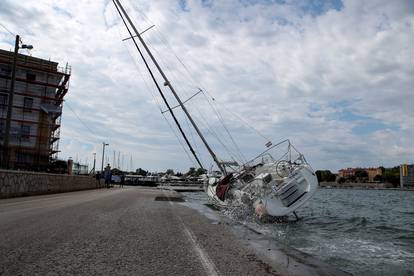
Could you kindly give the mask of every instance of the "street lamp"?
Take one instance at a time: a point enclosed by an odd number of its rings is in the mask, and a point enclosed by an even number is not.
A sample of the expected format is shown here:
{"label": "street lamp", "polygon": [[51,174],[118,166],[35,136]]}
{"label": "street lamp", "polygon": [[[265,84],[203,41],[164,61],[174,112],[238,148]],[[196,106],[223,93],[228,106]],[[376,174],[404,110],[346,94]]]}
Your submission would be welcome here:
{"label": "street lamp", "polygon": [[102,158],[101,173],[103,173],[104,164],[105,148],[107,146],[109,146],[109,144],[104,142],[102,143],[103,149]]}
{"label": "street lamp", "polygon": [[9,138],[10,134],[11,120],[13,105],[14,92],[15,82],[16,68],[18,52],[19,48],[23,49],[27,49],[29,50],[33,49],[33,45],[22,44],[20,47],[20,41],[21,43],[20,36],[16,34],[15,46],[13,58],[12,72],[11,79],[10,90],[8,100],[8,105],[6,121],[5,134],[3,146],[4,148],[3,157],[3,161],[5,164],[6,168],[9,168],[9,154],[10,150],[9,147]]}
{"label": "street lamp", "polygon": [[33,46],[32,45],[22,44],[23,45],[19,48],[31,50],[33,49]]}

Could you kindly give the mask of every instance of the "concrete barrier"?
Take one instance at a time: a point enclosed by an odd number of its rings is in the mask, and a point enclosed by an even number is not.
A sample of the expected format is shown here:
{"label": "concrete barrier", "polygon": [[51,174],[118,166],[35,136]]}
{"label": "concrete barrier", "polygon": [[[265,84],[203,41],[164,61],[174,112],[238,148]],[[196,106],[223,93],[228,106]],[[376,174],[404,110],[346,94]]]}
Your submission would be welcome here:
{"label": "concrete barrier", "polygon": [[58,193],[81,190],[98,188],[98,184],[95,178],[91,176],[84,176],[72,175],[56,174],[22,171],[0,170],[0,198],[4,198],[52,193]]}

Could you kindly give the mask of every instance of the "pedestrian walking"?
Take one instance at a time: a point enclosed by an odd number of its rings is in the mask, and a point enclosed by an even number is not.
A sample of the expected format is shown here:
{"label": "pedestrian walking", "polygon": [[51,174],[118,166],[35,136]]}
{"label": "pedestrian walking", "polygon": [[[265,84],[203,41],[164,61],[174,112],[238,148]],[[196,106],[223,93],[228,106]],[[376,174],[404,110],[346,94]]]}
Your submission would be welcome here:
{"label": "pedestrian walking", "polygon": [[99,188],[101,187],[100,182],[101,177],[101,173],[97,172],[99,173],[96,173],[95,177],[96,181],[96,187]]}
{"label": "pedestrian walking", "polygon": [[121,176],[120,184],[120,188],[123,188],[125,180],[125,176],[123,173]]}
{"label": "pedestrian walking", "polygon": [[105,184],[107,188],[110,188],[111,179],[112,177],[111,168],[109,164],[107,164],[106,168],[105,166],[104,176],[105,180]]}

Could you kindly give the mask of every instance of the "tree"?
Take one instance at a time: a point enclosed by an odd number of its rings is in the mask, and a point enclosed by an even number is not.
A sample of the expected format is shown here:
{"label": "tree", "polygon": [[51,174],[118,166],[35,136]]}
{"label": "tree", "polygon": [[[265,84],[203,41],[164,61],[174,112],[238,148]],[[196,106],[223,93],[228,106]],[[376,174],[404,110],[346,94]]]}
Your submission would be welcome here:
{"label": "tree", "polygon": [[368,177],[368,173],[364,170],[358,169],[360,170],[356,170],[355,173],[355,177],[360,178],[366,178]]}
{"label": "tree", "polygon": [[374,181],[379,182],[383,182],[383,178],[382,175],[376,175],[373,179]]}
{"label": "tree", "polygon": [[174,173],[173,169],[167,169],[166,172],[167,175],[174,175]]}
{"label": "tree", "polygon": [[400,183],[400,170],[398,166],[397,167],[389,168],[385,168],[385,171],[383,176],[384,182],[390,183],[394,185],[394,186],[398,186]]}
{"label": "tree", "polygon": [[147,176],[148,173],[149,172],[140,168],[139,167],[136,171],[137,176],[138,175]]}
{"label": "tree", "polygon": [[338,184],[342,184],[346,182],[346,179],[343,177],[341,177],[337,180]]}
{"label": "tree", "polygon": [[196,171],[194,167],[190,167],[188,172],[186,174],[187,176],[191,176],[195,175]]}
{"label": "tree", "polygon": [[198,168],[196,171],[196,176],[200,176],[200,175],[208,173],[207,172],[207,170],[206,169]]}
{"label": "tree", "polygon": [[315,173],[317,177],[318,182],[322,182],[323,180],[322,175],[322,171],[321,170],[317,170]]}
{"label": "tree", "polygon": [[319,182],[334,182],[336,180],[336,176],[329,170],[318,170],[314,173],[316,173],[317,178]]}

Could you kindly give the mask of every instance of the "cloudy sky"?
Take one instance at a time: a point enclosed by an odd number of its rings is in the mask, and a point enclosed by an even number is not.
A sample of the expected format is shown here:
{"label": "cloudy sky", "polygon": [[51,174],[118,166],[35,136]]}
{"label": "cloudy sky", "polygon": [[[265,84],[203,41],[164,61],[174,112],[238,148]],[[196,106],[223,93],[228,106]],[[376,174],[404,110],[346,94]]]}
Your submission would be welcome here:
{"label": "cloudy sky", "polygon": [[[265,149],[265,144],[269,139],[274,143],[287,138],[304,154],[315,169],[336,169],[353,166],[391,166],[414,161],[414,1],[393,1],[287,0],[159,1],[122,0],[139,30],[156,25],[143,36],[183,100],[196,93],[200,87],[204,90],[186,104],[221,159],[248,159]],[[165,109],[131,41],[123,41],[127,33],[111,1],[28,0],[24,1],[2,0],[0,4],[0,23],[14,33],[20,34],[24,42],[34,45],[31,55],[58,61],[63,66],[67,61],[72,67],[72,75],[63,115],[59,157],[75,159],[91,163],[93,152],[97,152],[98,164],[101,159],[102,141],[108,142],[108,162],[113,163],[114,150],[125,168],[129,168],[132,156],[133,167],[160,171],[171,168],[184,171],[193,164],[175,135],[179,134],[169,115],[159,112]],[[213,163],[178,107],[177,115],[206,168]],[[0,25],[0,49],[12,49],[14,41],[13,36]],[[172,106],[176,104],[169,91],[163,88]],[[227,134],[227,129],[237,143],[236,147]]]}

